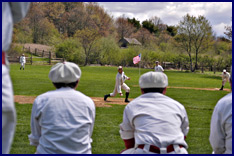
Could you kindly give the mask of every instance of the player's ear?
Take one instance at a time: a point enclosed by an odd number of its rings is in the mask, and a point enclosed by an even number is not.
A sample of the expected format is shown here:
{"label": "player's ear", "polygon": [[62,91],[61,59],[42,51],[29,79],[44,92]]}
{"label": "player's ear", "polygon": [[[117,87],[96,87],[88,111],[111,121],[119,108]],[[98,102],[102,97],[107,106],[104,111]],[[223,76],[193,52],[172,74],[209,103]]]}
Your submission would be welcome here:
{"label": "player's ear", "polygon": [[141,89],[141,93],[144,94],[144,92],[142,88]]}
{"label": "player's ear", "polygon": [[79,81],[78,79],[76,85],[74,89],[76,89],[78,86]]}
{"label": "player's ear", "polygon": [[162,93],[165,95],[166,93],[167,88],[165,87]]}

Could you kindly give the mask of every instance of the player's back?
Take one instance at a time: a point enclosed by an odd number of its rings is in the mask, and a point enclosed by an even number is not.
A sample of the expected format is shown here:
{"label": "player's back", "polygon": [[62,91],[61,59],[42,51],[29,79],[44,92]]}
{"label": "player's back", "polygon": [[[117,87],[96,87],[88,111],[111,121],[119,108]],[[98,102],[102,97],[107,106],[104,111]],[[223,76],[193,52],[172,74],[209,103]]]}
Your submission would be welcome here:
{"label": "player's back", "polygon": [[80,153],[85,154],[91,153],[91,144],[92,140],[91,137],[93,126],[95,114],[95,106],[93,102],[90,98],[79,92],[75,90],[68,87],[69,88],[63,88],[48,92],[37,97],[34,104],[38,105],[37,106],[37,111],[41,128],[41,132],[42,136],[40,137],[38,151],[41,153],[65,153],[76,154]]}

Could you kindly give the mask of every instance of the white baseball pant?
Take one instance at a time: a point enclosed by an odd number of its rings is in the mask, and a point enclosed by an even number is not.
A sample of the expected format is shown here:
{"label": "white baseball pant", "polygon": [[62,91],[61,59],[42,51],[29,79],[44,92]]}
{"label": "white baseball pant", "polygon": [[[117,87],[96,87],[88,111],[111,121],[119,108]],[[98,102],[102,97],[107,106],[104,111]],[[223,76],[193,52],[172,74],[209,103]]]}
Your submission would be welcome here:
{"label": "white baseball pant", "polygon": [[25,63],[22,62],[20,68],[24,67],[23,68],[24,70],[25,66]]}
{"label": "white baseball pant", "polygon": [[[121,85],[121,89],[123,89],[127,92],[130,92],[130,88],[124,83]],[[115,96],[118,92],[117,90],[117,86],[115,86],[115,88],[113,92],[111,93],[110,94],[111,97]]]}

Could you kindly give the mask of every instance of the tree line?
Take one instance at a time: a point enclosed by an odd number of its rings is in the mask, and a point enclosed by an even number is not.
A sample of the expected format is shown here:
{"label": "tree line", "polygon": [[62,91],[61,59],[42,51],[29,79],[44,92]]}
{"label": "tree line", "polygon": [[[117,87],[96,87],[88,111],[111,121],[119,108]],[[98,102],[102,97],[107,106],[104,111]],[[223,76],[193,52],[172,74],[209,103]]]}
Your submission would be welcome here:
{"label": "tree line", "polygon": [[[198,69],[202,66],[215,66],[219,69],[225,68],[231,66],[232,62],[232,26],[226,26],[224,36],[218,38],[213,31],[212,26],[205,16],[200,16],[196,17],[188,14],[184,16],[181,21],[178,21],[178,25],[168,25],[163,22],[160,17],[154,16],[141,22],[134,18],[128,18],[123,15],[115,19],[101,6],[98,3],[92,2],[87,3],[83,2],[32,2],[28,13],[25,19],[21,22],[15,25],[14,30],[13,43],[30,43],[43,44],[53,46],[57,56],[76,63],[83,65],[93,64],[135,66],[132,61],[132,58],[140,53],[142,54],[142,66],[149,67],[153,67],[155,60],[162,62],[171,62],[181,66],[186,66],[189,70],[194,71]],[[121,49],[118,41],[124,37],[136,38],[143,46],[130,46],[124,49]]]}

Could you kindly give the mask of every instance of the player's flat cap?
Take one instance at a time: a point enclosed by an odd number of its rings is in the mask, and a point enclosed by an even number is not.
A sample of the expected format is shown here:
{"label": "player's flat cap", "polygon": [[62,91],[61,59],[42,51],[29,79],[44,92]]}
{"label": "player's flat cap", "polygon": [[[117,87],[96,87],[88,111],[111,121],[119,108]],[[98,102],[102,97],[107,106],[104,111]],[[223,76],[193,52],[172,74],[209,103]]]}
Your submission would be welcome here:
{"label": "player's flat cap", "polygon": [[223,71],[224,72],[226,72],[225,68]]}
{"label": "player's flat cap", "polygon": [[52,67],[49,73],[49,77],[52,82],[57,83],[70,83],[75,82],[80,79],[81,75],[81,71],[79,67],[79,66],[74,63],[70,62],[65,62],[61,63],[58,63]]}
{"label": "player's flat cap", "polygon": [[166,75],[167,74],[165,74],[161,72],[154,72],[150,71],[152,72],[148,72],[144,74],[140,77],[139,82],[140,88],[164,88],[168,86],[168,79]]}
{"label": "player's flat cap", "polygon": [[119,66],[118,69],[122,69],[122,66]]}

